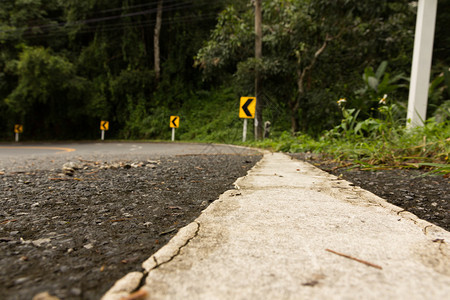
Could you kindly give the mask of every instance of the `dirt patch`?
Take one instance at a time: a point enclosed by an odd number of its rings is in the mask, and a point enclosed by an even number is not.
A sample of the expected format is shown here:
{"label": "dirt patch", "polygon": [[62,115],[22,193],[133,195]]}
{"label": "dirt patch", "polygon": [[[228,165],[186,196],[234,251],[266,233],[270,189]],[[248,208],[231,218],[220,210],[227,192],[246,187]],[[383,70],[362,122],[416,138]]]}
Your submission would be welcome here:
{"label": "dirt patch", "polygon": [[234,188],[232,184],[239,177],[243,176],[260,159],[261,155],[199,155],[161,158],[156,161],[123,161],[107,164],[95,161],[76,161],[57,170],[28,170],[21,172],[0,172],[0,179],[0,272],[0,283],[2,299],[30,299],[35,295],[45,291],[62,299],[99,299],[116,281],[130,271],[141,271],[141,263],[169,241],[178,229],[193,221],[207,206],[226,190]]}
{"label": "dirt patch", "polygon": [[322,160],[318,157],[302,154],[290,154],[294,157],[308,162],[332,174],[340,177],[375,194],[391,203],[404,209],[416,215],[420,218],[450,231],[450,179],[440,175],[426,175],[426,170],[408,169],[403,169],[368,171],[355,168],[355,166],[343,167],[332,161]]}

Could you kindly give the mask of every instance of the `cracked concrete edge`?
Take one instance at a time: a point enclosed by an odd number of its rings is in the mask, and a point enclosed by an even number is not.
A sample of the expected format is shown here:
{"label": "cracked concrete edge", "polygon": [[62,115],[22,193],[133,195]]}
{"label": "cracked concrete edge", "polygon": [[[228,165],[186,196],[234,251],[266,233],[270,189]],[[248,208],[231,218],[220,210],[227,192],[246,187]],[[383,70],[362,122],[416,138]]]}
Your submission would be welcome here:
{"label": "cracked concrete edge", "polygon": [[126,275],[122,278],[117,281],[113,286],[100,300],[118,300],[122,299],[127,296],[131,293],[138,288],[144,275],[142,272],[131,272]]}
{"label": "cracked concrete edge", "polygon": [[[139,289],[142,285],[143,281],[151,270],[152,270],[163,264],[169,262],[180,253],[181,249],[185,246],[197,235],[201,225],[197,219],[179,230],[175,236],[164,246],[142,263],[143,272],[132,272],[127,274],[116,282],[103,296],[100,300],[119,300],[128,296],[133,292]],[[202,213],[202,214],[209,209],[207,208],[214,207],[214,202],[206,208]]]}
{"label": "cracked concrete edge", "polygon": [[175,236],[164,246],[142,263],[143,272],[133,272],[129,273],[117,281],[112,288],[107,291],[101,299],[102,300],[118,300],[128,296],[133,292],[137,290],[141,287],[143,280],[151,270],[159,266],[172,260],[189,241],[197,235],[200,224],[194,221],[179,230]]}
{"label": "cracked concrete edge", "polygon": [[[236,191],[239,190],[238,182],[241,182],[245,177],[249,176],[253,169],[257,168],[265,157],[264,157],[256,163],[250,170],[248,170],[246,175],[238,178],[234,183],[235,189],[226,191],[222,194],[206,208],[202,211],[200,215],[192,222],[179,230],[177,234],[165,245],[143,263],[142,266],[146,273],[171,260],[177,255],[178,255],[181,249],[189,243],[189,241],[196,237],[201,227],[201,222],[203,215],[209,211],[213,210],[215,206],[219,204],[219,202],[233,196]],[[269,152],[264,151],[264,155]]]}
{"label": "cracked concrete edge", "polygon": [[[423,234],[435,238],[439,238],[445,236],[449,239],[450,235],[448,231],[438,226],[420,218],[414,214],[404,209],[393,204],[369,191],[364,189],[325,171],[324,171],[308,162],[295,159],[297,161],[307,164],[314,169],[318,176],[328,178],[334,181],[338,181],[351,191],[357,193],[358,197],[362,198],[370,204],[379,206],[397,215],[403,219],[412,222],[422,230]],[[330,194],[334,197],[346,201],[345,194],[337,191],[331,191]]]}
{"label": "cracked concrete edge", "polygon": [[[308,166],[307,172],[310,172],[312,176],[321,179],[325,179],[332,184],[330,184],[324,188],[316,189],[320,192],[323,192],[343,201],[349,202],[349,200],[355,196],[359,198],[358,203],[352,202],[356,205],[363,205],[378,206],[392,213],[397,215],[404,220],[412,222],[421,229],[424,234],[433,238],[441,238],[445,236],[450,239],[449,232],[438,226],[422,219],[410,212],[393,204],[369,191],[355,185],[350,182],[340,178],[323,170],[306,161],[296,159],[285,153],[278,152],[288,159]],[[264,156],[248,173],[248,175],[257,174],[259,169],[264,162],[264,157],[275,154],[272,152],[264,151]],[[236,189],[247,189],[246,182],[248,176],[245,176],[238,179],[235,183]],[[339,188],[337,185],[333,185],[333,182],[340,182]]]}
{"label": "cracked concrete edge", "polygon": [[143,269],[148,273],[153,269],[156,268],[162,264],[166,263],[173,259],[177,255],[178,255],[182,247],[186,246],[189,241],[197,235],[200,225],[197,221],[194,221],[179,230],[175,236],[164,246],[149,258],[142,264]]}
{"label": "cracked concrete edge", "polygon": [[266,150],[260,150],[260,153],[264,155],[263,156],[250,170],[248,170],[246,175],[238,178],[233,184],[236,190],[240,190],[242,189],[241,187],[243,183],[244,181],[245,183],[246,178],[256,172],[255,170],[261,168],[261,166],[264,162],[264,158],[265,159],[267,155],[272,154],[274,153]]}
{"label": "cracked concrete edge", "polygon": [[[181,249],[189,243],[189,241],[196,237],[200,229],[202,216],[217,205],[221,199],[231,197],[238,189],[237,182],[250,175],[250,172],[264,159],[261,159],[249,170],[245,176],[240,177],[234,182],[235,190],[227,190],[215,201],[202,211],[199,217],[184,227],[182,227],[170,241],[142,263],[143,272],[132,272],[127,274],[116,282],[104,295],[100,300],[119,300],[128,296],[133,292],[139,289],[142,285],[143,281],[151,271],[161,265],[170,261],[180,253]],[[259,151],[265,154],[270,153],[267,151]]]}
{"label": "cracked concrete edge", "polygon": [[[257,172],[264,162],[266,156],[273,154],[273,152],[267,151],[263,151],[264,157],[256,163],[254,167],[249,170],[246,175],[237,179],[234,184],[236,190],[229,190],[220,195],[218,199],[209,205],[200,215],[197,219],[179,230],[177,234],[164,246],[149,258],[142,264],[144,272],[133,272],[126,275],[115,283],[111,289],[100,299],[105,300],[117,300],[122,299],[141,287],[143,280],[150,271],[165,263],[169,262],[180,253],[181,249],[187,245],[189,241],[196,237],[201,227],[201,221],[206,213],[211,210],[222,201],[234,196],[233,194],[240,190],[244,184],[247,177]],[[403,219],[411,221],[420,228],[425,235],[431,234],[434,238],[445,236],[449,240],[449,232],[440,227],[421,219],[415,215],[403,209],[388,202],[384,199],[358,186],[354,186],[349,182],[327,172],[307,162],[294,159],[293,160],[306,164],[315,172],[318,177],[330,179],[334,181],[338,181],[355,191],[359,192],[358,197],[364,198],[366,202],[377,205],[391,212],[396,214]],[[346,202],[345,196],[340,193],[330,191],[330,195]],[[283,154],[290,159],[289,155]]]}

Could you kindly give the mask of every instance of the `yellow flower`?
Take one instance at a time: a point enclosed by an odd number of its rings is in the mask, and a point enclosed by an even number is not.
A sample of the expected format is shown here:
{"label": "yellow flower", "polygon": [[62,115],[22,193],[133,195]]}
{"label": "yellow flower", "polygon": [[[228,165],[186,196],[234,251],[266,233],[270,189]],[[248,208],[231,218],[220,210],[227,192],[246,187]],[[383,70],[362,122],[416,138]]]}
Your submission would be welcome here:
{"label": "yellow flower", "polygon": [[342,98],[338,100],[337,103],[340,107],[342,104],[347,102],[345,98]]}

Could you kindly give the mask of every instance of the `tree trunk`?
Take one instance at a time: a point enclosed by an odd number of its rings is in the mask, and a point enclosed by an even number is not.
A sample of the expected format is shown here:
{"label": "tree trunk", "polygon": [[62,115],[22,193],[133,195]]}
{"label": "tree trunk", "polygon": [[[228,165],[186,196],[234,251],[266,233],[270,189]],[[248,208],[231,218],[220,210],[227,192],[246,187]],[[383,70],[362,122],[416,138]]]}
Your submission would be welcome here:
{"label": "tree trunk", "polygon": [[[313,68],[315,64],[317,59],[323,52],[326,49],[328,41],[332,40],[328,34],[327,34],[325,39],[322,45],[315,53],[313,58],[310,63],[306,67],[302,68],[300,66],[300,61],[299,59],[297,70],[297,96],[295,100],[289,102],[289,106],[291,110],[291,129],[293,134],[299,130],[299,119],[298,112],[300,108],[301,100],[304,96],[304,82],[307,77],[309,73]],[[302,130],[307,131],[306,123],[307,122],[303,122]]]}
{"label": "tree trunk", "polygon": [[154,64],[155,78],[158,83],[160,79],[161,68],[160,70],[160,48],[159,43],[161,27],[162,19],[163,4],[163,0],[159,0],[158,2],[157,9],[156,22],[154,30]]}
{"label": "tree trunk", "polygon": [[[255,96],[257,100],[256,105],[255,117],[254,121],[255,131],[255,139],[257,140],[263,138],[263,127],[262,112],[263,102],[261,90],[261,80],[260,75],[258,70],[256,70],[255,75]],[[262,59],[262,13],[261,6],[262,0],[255,0],[255,59]]]}
{"label": "tree trunk", "polygon": [[298,133],[299,126],[299,122],[298,111],[291,111],[291,129],[293,136],[297,131]]}
{"label": "tree trunk", "polygon": [[301,95],[297,95],[297,97],[293,100],[288,102],[290,110],[291,124],[291,131],[293,135],[299,130],[299,115],[298,115],[300,104],[300,99]]}

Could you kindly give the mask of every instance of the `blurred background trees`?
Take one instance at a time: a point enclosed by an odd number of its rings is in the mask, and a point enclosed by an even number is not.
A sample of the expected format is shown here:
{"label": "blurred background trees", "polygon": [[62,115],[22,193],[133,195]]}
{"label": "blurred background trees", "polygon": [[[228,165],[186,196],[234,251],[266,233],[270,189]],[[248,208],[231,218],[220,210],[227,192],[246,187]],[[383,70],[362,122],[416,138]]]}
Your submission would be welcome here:
{"label": "blurred background trees", "polygon": [[[401,108],[407,101],[417,1],[399,0],[390,1],[322,0],[263,0],[263,59],[254,59],[254,8],[251,0],[121,0],[66,0],[1,0],[0,6],[0,140],[12,140],[14,124],[23,124],[25,139],[98,139],[99,120],[110,120],[109,136],[119,138],[165,139],[169,137],[168,122],[170,114],[181,115],[180,135],[186,139],[230,141],[240,139],[241,123],[237,116],[238,98],[254,94],[254,74],[258,71],[262,76],[264,104],[263,118],[272,122],[275,132],[290,131],[307,133],[314,136],[341,123],[341,111],[336,102],[340,98],[347,98],[347,105],[359,109],[361,119],[377,115],[376,104],[385,94]],[[449,117],[449,38],[445,29],[450,26],[450,0],[439,0],[429,113],[443,121]],[[157,24],[158,3],[162,4],[160,29]],[[159,69],[154,57],[159,56]]]}

